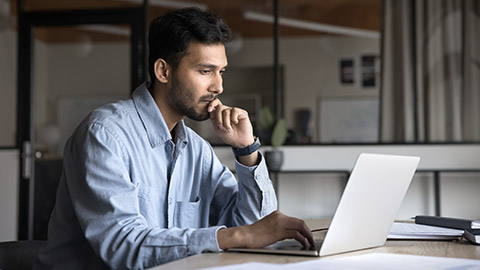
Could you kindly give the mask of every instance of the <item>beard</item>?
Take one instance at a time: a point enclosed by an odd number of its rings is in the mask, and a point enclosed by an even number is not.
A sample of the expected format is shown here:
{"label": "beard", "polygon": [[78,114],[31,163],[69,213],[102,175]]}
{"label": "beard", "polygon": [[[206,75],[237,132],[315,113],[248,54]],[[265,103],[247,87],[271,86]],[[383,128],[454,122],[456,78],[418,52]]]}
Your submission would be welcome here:
{"label": "beard", "polygon": [[[169,101],[178,112],[184,115],[193,120],[198,121],[203,121],[209,119],[210,115],[207,110],[207,105],[206,101],[210,101],[216,98],[216,95],[212,94],[203,96],[198,100],[195,100],[194,91],[193,89],[184,86],[182,82],[178,78],[175,74],[173,77],[172,86],[168,97]],[[197,104],[206,104],[199,112],[197,109]]]}

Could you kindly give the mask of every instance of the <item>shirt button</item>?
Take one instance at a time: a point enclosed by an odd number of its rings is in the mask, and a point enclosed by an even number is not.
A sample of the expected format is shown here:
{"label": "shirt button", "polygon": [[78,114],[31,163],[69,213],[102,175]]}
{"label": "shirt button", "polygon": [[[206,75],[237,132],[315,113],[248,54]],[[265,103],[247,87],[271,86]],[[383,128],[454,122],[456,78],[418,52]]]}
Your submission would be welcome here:
{"label": "shirt button", "polygon": [[168,204],[171,205],[172,203],[172,198],[169,198],[168,200]]}

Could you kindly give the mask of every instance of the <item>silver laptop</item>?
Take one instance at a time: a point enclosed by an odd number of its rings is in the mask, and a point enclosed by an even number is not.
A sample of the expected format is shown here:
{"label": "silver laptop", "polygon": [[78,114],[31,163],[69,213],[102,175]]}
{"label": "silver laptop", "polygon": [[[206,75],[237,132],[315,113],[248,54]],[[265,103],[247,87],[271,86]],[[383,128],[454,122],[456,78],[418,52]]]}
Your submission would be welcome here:
{"label": "silver laptop", "polygon": [[362,153],[358,156],[344,191],[329,228],[323,240],[317,240],[315,248],[309,250],[304,248],[296,240],[283,240],[264,248],[259,249],[233,248],[227,251],[267,253],[312,256],[323,256],[380,246],[384,244],[421,158],[417,157],[392,155]]}

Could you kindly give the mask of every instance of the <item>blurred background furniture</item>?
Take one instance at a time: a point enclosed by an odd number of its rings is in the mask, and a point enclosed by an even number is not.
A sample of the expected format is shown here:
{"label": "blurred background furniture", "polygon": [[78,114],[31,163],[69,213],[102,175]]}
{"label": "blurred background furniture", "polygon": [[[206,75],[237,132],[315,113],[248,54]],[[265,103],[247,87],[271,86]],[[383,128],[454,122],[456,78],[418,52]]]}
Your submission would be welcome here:
{"label": "blurred background furniture", "polygon": [[7,270],[28,270],[32,269],[33,263],[35,260],[39,251],[46,246],[47,242],[45,241],[38,241],[33,240],[29,241],[18,241],[0,242],[0,269]]}

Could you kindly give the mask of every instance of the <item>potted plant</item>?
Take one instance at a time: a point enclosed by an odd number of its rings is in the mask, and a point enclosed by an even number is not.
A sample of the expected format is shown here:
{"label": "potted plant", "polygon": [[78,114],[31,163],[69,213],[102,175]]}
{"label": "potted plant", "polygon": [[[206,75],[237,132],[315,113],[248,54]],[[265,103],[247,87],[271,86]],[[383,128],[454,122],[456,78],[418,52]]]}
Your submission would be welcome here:
{"label": "potted plant", "polygon": [[286,122],[284,118],[280,118],[276,120],[272,112],[269,107],[263,107],[260,112],[259,119],[263,134],[263,136],[266,136],[267,142],[271,144],[273,150],[266,151],[264,152],[265,160],[270,171],[279,171],[283,163],[283,152],[279,149],[285,142],[287,138],[287,129]]}

